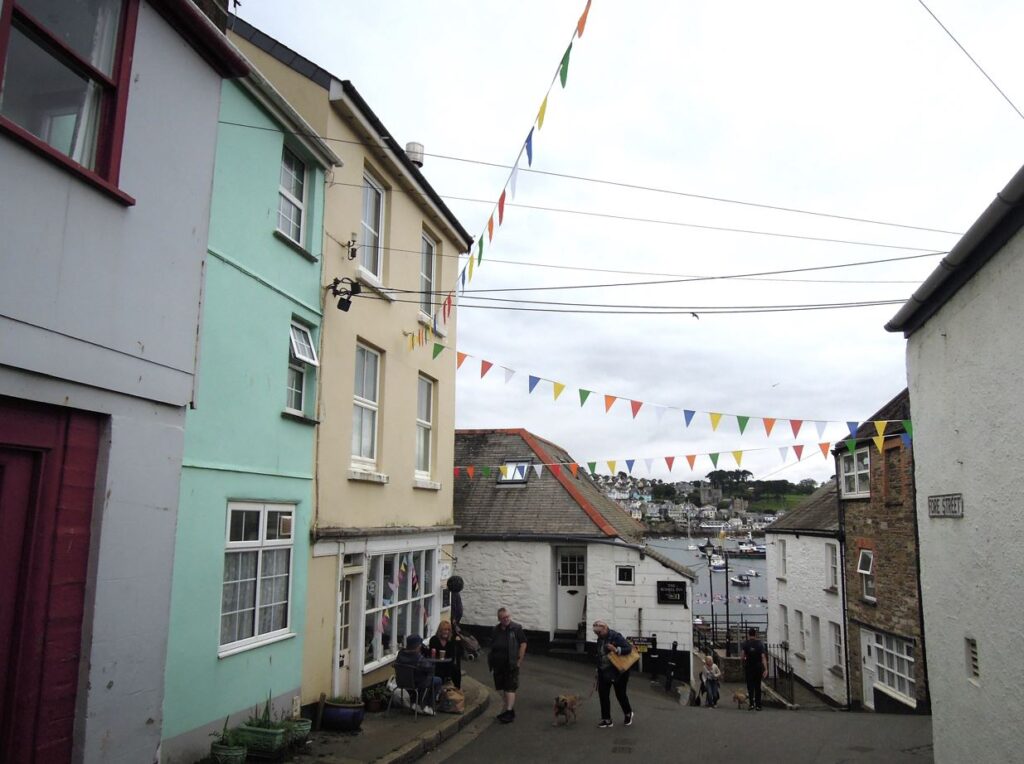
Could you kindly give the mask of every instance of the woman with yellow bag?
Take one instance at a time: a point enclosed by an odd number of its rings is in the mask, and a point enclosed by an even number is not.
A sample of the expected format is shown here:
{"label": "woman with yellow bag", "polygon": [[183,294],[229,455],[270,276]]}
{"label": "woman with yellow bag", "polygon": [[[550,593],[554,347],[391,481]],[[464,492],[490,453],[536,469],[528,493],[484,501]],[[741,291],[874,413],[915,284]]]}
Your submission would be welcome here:
{"label": "woman with yellow bag", "polygon": [[601,620],[593,622],[593,632],[597,637],[597,652],[599,663],[597,674],[597,685],[600,702],[601,720],[598,727],[605,729],[613,727],[610,708],[610,691],[614,687],[616,697],[624,715],[624,723],[627,727],[632,725],[634,716],[627,694],[627,688],[630,667],[635,663],[639,656],[635,648],[619,633],[610,629],[607,623]]}

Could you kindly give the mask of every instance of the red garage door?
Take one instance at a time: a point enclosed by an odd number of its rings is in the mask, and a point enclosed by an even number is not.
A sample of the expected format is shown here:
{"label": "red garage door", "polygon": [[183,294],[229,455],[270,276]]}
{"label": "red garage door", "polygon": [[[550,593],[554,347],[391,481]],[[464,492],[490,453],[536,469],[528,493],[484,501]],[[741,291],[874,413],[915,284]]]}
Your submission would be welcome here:
{"label": "red garage door", "polygon": [[70,762],[80,658],[82,623],[97,454],[102,417],[83,412],[46,406],[0,397],[0,762]]}

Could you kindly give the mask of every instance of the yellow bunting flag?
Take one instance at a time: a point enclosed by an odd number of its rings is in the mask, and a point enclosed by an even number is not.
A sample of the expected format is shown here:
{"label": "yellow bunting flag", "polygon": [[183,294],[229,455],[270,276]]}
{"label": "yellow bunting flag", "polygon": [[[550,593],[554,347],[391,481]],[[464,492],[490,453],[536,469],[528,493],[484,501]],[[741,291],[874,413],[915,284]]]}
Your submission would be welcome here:
{"label": "yellow bunting flag", "polygon": [[548,96],[546,95],[540,107],[537,118],[537,124],[538,130],[542,129],[546,112],[548,100]]}
{"label": "yellow bunting flag", "polygon": [[880,454],[883,450],[883,446],[885,438],[881,435],[877,436],[872,438],[872,439],[876,446]]}
{"label": "yellow bunting flag", "polygon": [[606,414],[608,412],[614,403],[618,399],[614,396],[610,395],[604,395],[605,402]]}
{"label": "yellow bunting flag", "polygon": [[738,468],[741,466],[742,457],[744,452],[741,450],[731,451]]}
{"label": "yellow bunting flag", "polygon": [[616,474],[616,466],[617,462],[615,460],[611,460],[606,462],[610,472],[612,475]]}
{"label": "yellow bunting flag", "polygon": [[763,418],[763,422],[765,431],[767,436],[771,436],[771,433],[776,421],[774,418]]}
{"label": "yellow bunting flag", "polygon": [[474,259],[470,258],[468,262],[468,279],[471,283],[474,273]]}
{"label": "yellow bunting flag", "polygon": [[888,422],[884,420],[879,421],[874,421],[873,423],[875,427],[878,436],[883,436],[885,432]]}
{"label": "yellow bunting flag", "polygon": [[508,475],[509,467],[506,465],[499,466],[499,470],[501,474],[502,479],[507,479]]}
{"label": "yellow bunting flag", "polygon": [[722,413],[715,413],[711,412],[710,417],[711,427],[713,431],[716,431],[722,417]]}
{"label": "yellow bunting flag", "polygon": [[414,336],[410,333],[408,337],[409,343],[409,349],[410,351],[414,350],[415,346],[415,340]]}
{"label": "yellow bunting flag", "polygon": [[565,384],[557,382],[553,382],[553,394],[554,400],[557,400],[565,388]]}

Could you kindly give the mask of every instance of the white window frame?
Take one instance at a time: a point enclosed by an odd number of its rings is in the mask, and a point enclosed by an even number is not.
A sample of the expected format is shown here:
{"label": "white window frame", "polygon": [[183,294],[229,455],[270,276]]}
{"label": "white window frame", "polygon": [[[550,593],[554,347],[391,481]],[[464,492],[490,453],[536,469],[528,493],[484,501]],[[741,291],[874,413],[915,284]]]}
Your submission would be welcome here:
{"label": "white window frame", "polygon": [[307,366],[319,367],[319,362],[314,341],[310,328],[293,321],[290,328],[289,370],[295,372],[298,378],[299,406],[293,406],[292,393],[296,389],[292,384],[290,374],[287,382],[287,392],[285,410],[296,415],[305,416],[306,398],[305,394]]}
{"label": "white window frame", "polygon": [[[363,674],[392,662],[403,645],[399,644],[399,639],[413,633],[425,637],[434,632],[440,619],[440,586],[437,563],[440,553],[440,547],[431,546],[399,551],[391,551],[366,555],[364,567],[366,579],[363,594],[363,618],[361,623],[363,659]],[[384,580],[385,560],[389,556],[393,561],[392,583],[397,576],[403,560],[413,560],[420,580],[420,590],[418,594],[413,590],[408,568],[405,577],[399,581],[397,592],[390,589]],[[425,606],[428,618],[416,624],[412,623],[412,606],[416,601]],[[383,628],[379,634],[376,627],[386,610],[388,614],[388,640],[391,644],[385,653]],[[381,594],[387,592],[394,595],[386,604],[383,595],[370,607],[370,584]],[[399,622],[399,612],[402,606],[407,606],[405,628]],[[375,624],[372,634],[367,634],[367,623]],[[407,585],[409,597],[402,596]],[[429,572],[429,592],[425,575]]]}
{"label": "white window frame", "polygon": [[832,639],[834,666],[842,669],[844,662],[842,632],[841,627],[838,623],[829,621]]}
{"label": "white window frame", "polygon": [[[419,280],[420,288],[420,311],[428,317],[432,316],[434,308],[434,293],[436,279],[437,243],[429,234],[423,232],[421,238],[421,251]],[[425,270],[424,266],[426,258],[430,258]]]}
{"label": "white window frame", "polygon": [[[357,407],[365,411],[373,412],[374,418],[372,445],[372,456],[365,456],[353,451],[352,456],[353,465],[376,467],[378,455],[380,407],[379,403],[381,383],[382,354],[365,344],[357,342],[356,349],[357,356],[362,351],[366,353],[366,358],[373,357],[376,366],[374,398],[370,399],[360,395],[353,389],[353,414]],[[353,439],[355,436],[355,417],[353,416]]]}
{"label": "white window frame", "polygon": [[873,568],[874,551],[869,549],[859,549],[857,572],[860,575],[862,584],[862,595],[865,600],[872,602],[876,602],[875,585],[875,574]]}
{"label": "white window frame", "polygon": [[[527,482],[532,464],[531,460],[517,459],[513,459],[504,461],[502,466],[506,468],[504,476],[500,468],[497,471],[497,482],[500,484],[523,484]],[[523,468],[522,477],[518,476],[517,472],[519,467]]]}
{"label": "white window frame", "polygon": [[793,610],[797,621],[797,627],[799,638],[799,653],[806,655],[806,639],[804,617],[803,611],[799,610]]}
{"label": "white window frame", "polygon": [[[876,683],[892,694],[908,701],[910,705],[916,706],[916,681],[914,677],[914,642],[890,635],[874,632],[874,651],[875,655]],[[901,679],[904,686],[901,690]]]}
{"label": "white window frame", "polygon": [[[308,183],[308,169],[305,162],[293,151],[287,146],[283,146],[281,161],[281,173],[285,171],[285,160],[290,155],[301,169],[302,199],[295,197],[290,188],[286,188],[279,180],[279,202],[277,222],[277,230],[283,235],[300,246],[304,246],[306,223],[306,202]],[[284,230],[281,224],[281,198],[297,207],[299,218],[299,235],[297,239],[291,234],[291,228]]]}
{"label": "white window frame", "polygon": [[788,618],[788,607],[785,605],[779,604],[782,626],[781,637],[784,642],[791,647],[790,640],[790,628]]}
{"label": "white window frame", "polygon": [[[865,498],[870,496],[870,473],[871,461],[870,450],[867,446],[855,450],[852,454],[848,452],[843,454],[840,460],[841,469],[840,484],[841,495],[845,498]],[[866,458],[866,463],[864,469],[858,469],[858,457],[863,454]],[[854,479],[853,490],[849,490],[846,486],[846,479],[849,475]]]}
{"label": "white window frame", "polygon": [[[237,501],[228,503],[226,515],[224,561],[225,567],[228,554],[257,551],[257,561],[253,606],[253,636],[220,644],[220,625],[225,614],[223,608],[223,594],[218,629],[218,656],[222,657],[292,636],[292,616],[295,549],[294,545],[297,509],[296,505]],[[287,549],[289,553],[288,578],[288,597],[285,627],[259,634],[259,620],[261,603],[264,552]],[[259,538],[252,541],[231,541],[232,512],[259,511]],[[290,514],[289,537],[284,539],[267,539],[267,517],[270,512],[285,512]],[[224,583],[222,571],[221,581],[222,591]]]}
{"label": "white window frame", "polygon": [[[624,585],[635,586],[635,567],[631,565],[616,565],[616,585]],[[627,581],[622,579],[621,574],[625,571],[629,571],[629,580]]]}
{"label": "white window frame", "polygon": [[785,539],[778,539],[777,544],[779,551],[779,566],[778,577],[785,577],[787,573],[786,544]]}
{"label": "white window frame", "polygon": [[837,545],[831,544],[826,544],[827,589],[832,590],[838,590],[839,584],[839,558]]}
{"label": "white window frame", "polygon": [[[432,474],[433,464],[433,441],[434,393],[435,381],[420,373],[417,380],[416,438],[416,452],[415,473],[417,477],[429,478]],[[426,393],[429,419],[420,418],[421,398],[424,392],[424,383],[426,387]],[[421,468],[421,446],[423,442],[422,433],[426,433],[425,443],[426,451],[426,470]]]}
{"label": "white window frame", "polygon": [[[367,221],[367,211],[365,201],[365,190],[363,195],[361,217],[362,243],[359,248],[360,254],[360,266],[379,281],[383,280],[383,236],[386,196],[383,186],[373,178],[369,172],[363,172],[363,186],[371,189],[379,196],[380,202],[376,221]],[[368,232],[373,233],[376,238],[376,244],[370,246]]]}

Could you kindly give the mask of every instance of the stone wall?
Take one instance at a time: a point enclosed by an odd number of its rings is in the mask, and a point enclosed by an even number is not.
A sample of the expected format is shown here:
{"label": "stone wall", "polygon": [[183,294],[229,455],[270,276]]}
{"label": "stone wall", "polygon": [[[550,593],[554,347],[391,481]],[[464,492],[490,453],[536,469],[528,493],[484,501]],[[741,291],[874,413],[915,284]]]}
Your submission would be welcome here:
{"label": "stone wall", "polygon": [[465,580],[465,588],[462,594],[464,609],[463,623],[490,626],[497,622],[496,610],[503,606],[510,609],[513,619],[529,630],[548,632],[553,628],[554,610],[554,579],[552,546],[546,542],[456,541],[455,552],[457,559],[454,572]]}

